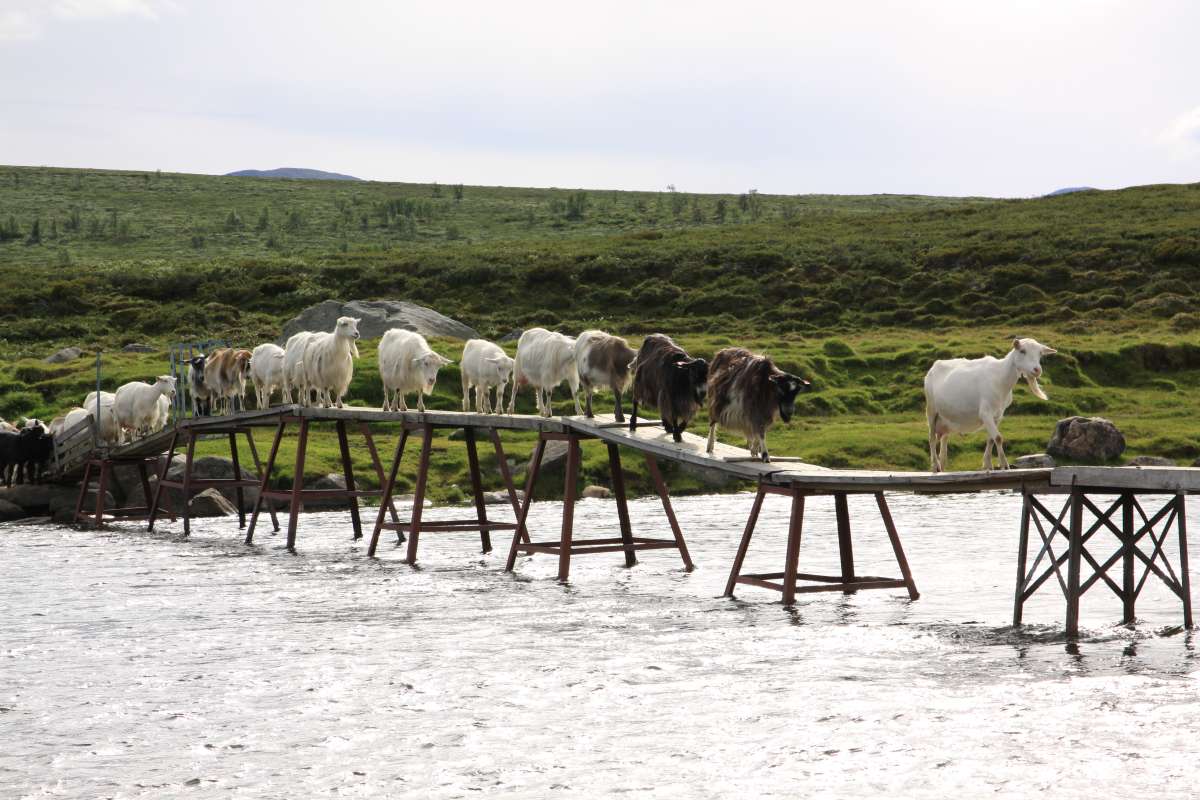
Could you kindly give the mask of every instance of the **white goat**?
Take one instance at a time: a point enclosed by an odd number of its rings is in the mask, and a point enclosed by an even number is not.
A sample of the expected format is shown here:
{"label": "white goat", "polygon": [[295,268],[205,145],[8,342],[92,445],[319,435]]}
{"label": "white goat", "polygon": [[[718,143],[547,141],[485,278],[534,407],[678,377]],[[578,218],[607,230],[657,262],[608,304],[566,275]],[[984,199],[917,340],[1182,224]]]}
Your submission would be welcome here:
{"label": "white goat", "polygon": [[285,404],[297,403],[301,405],[308,405],[308,396],[304,375],[304,355],[307,342],[316,334],[309,331],[302,331],[293,335],[288,339],[285,347],[283,398]]}
{"label": "white goat", "polygon": [[272,343],[258,345],[253,351],[250,363],[251,377],[256,392],[257,408],[262,409],[269,407],[272,393],[278,389],[286,394],[284,378],[284,365],[286,354],[284,349]]}
{"label": "white goat", "polygon": [[152,384],[135,381],[124,384],[115,392],[114,409],[117,421],[122,430],[131,431],[135,437],[152,431],[159,420],[160,410],[160,399],[174,400],[176,388],[174,376],[162,375]]}
{"label": "white goat", "polygon": [[[498,345],[481,339],[470,339],[465,343],[461,363],[461,373],[463,396],[463,412],[470,412],[470,389],[474,387],[476,412],[482,413],[503,412],[505,387],[512,377],[514,362]],[[491,391],[494,386],[497,390],[495,406],[491,401]]]}
{"label": "white goat", "polygon": [[519,340],[514,366],[514,384],[508,409],[509,414],[515,413],[515,404],[519,387],[527,383],[534,387],[539,414],[548,418],[552,413],[551,397],[554,388],[565,380],[569,385],[577,416],[583,414],[578,400],[579,376],[575,361],[575,339],[539,327],[524,331]]}
{"label": "white goat", "polygon": [[1011,349],[1002,360],[987,356],[974,359],[961,358],[935,361],[925,377],[924,387],[929,435],[931,471],[940,472],[946,468],[948,460],[948,438],[951,433],[967,434],[984,428],[988,436],[983,458],[983,469],[991,472],[993,444],[997,451],[1001,469],[1009,469],[999,428],[1003,415],[1012,402],[1012,391],[1019,379],[1024,378],[1033,394],[1043,400],[1047,399],[1037,380],[1042,375],[1041,358],[1058,352],[1030,338],[1014,339]]}
{"label": "white goat", "polygon": [[[115,394],[108,392],[101,392],[99,398],[99,412],[98,439],[109,445],[117,445],[123,440],[122,431],[115,413]],[[95,419],[97,409],[96,392],[91,392],[85,398],[82,408],[73,410],[67,414],[64,424],[64,431],[70,428],[88,415]]]}
{"label": "white goat", "polygon": [[315,390],[318,394],[318,403],[328,407],[343,408],[343,398],[353,377],[353,358],[358,352],[355,342],[360,336],[357,327],[361,319],[345,316],[338,319],[334,331],[315,334],[305,345],[303,366],[307,390]]}
{"label": "white goat", "polygon": [[423,336],[415,332],[402,329],[390,329],[383,335],[378,348],[379,369],[384,392],[383,411],[407,411],[405,396],[408,392],[417,392],[417,410],[425,412],[424,395],[432,393],[439,368],[453,362],[432,350]]}

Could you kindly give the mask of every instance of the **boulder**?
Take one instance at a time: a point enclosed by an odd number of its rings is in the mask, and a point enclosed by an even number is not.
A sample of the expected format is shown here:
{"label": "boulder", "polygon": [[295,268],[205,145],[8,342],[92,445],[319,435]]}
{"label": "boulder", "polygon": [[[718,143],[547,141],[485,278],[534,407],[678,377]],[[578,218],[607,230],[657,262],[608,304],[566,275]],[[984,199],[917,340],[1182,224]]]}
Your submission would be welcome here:
{"label": "boulder", "polygon": [[1046,449],[1046,453],[1056,458],[1063,458],[1079,462],[1099,463],[1115,460],[1125,451],[1125,441],[1123,435],[1113,423],[1106,419],[1098,417],[1087,418],[1077,416],[1059,420]]}
{"label": "boulder", "polygon": [[122,348],[122,352],[144,353],[157,352],[159,349],[151,345],[139,343],[129,343]]}
{"label": "boulder", "polygon": [[606,499],[610,498],[612,494],[608,488],[597,485],[589,485],[584,488],[580,496],[583,498]]}
{"label": "boulder", "polygon": [[[407,505],[411,506],[415,500],[415,494],[406,494],[402,495],[393,495],[393,502],[399,506]],[[423,502],[422,507],[427,508],[432,507],[432,502],[427,496]]]}
{"label": "boulder", "polygon": [[25,510],[18,505],[7,500],[0,500],[0,521],[10,521],[24,518],[30,515]]}
{"label": "boulder", "polygon": [[15,484],[10,488],[0,488],[0,498],[17,506],[30,513],[45,514],[49,512],[51,501],[57,492],[61,492],[62,488],[48,484]]}
{"label": "boulder", "polygon": [[238,511],[236,507],[222,495],[220,491],[214,488],[209,488],[195,495],[189,503],[189,512],[191,517],[212,517],[236,515]]}
{"label": "boulder", "polygon": [[[75,507],[78,500],[78,487],[56,487],[63,490],[52,494],[48,508],[53,522],[63,524],[71,524],[74,520]],[[95,489],[90,489],[85,497],[82,512],[86,515],[94,515],[97,498]],[[117,507],[117,503],[112,493],[106,492],[105,497],[105,514],[109,513]]]}
{"label": "boulder", "polygon": [[1054,459],[1049,455],[1045,453],[1023,455],[1016,458],[1011,462],[1011,468],[1021,469],[1044,468],[1052,468],[1056,465]]}
{"label": "boulder", "polygon": [[498,338],[500,339],[495,340],[499,343],[504,343],[517,342],[524,331],[521,329],[515,329]]}
{"label": "boulder", "polygon": [[75,360],[82,356],[82,351],[80,348],[71,346],[62,349],[50,356],[44,359],[44,363],[63,363]]}
{"label": "boulder", "polygon": [[1175,460],[1163,457],[1142,455],[1133,457],[1126,462],[1124,466],[1137,467],[1172,467],[1176,466]]}
{"label": "boulder", "polygon": [[720,470],[680,461],[677,466],[684,473],[696,477],[706,485],[715,489],[723,489],[731,485],[735,479],[729,474]]}
{"label": "boulder", "polygon": [[[501,491],[484,492],[484,499],[485,505],[509,505],[510,501],[507,490],[499,490]],[[518,502],[522,502],[524,498],[524,494],[523,490],[516,490],[516,494]]]}
{"label": "boulder", "polygon": [[327,300],[304,310],[285,324],[279,344],[283,345],[290,336],[301,331],[331,331],[340,316],[349,316],[361,318],[358,329],[363,339],[378,339],[388,329],[399,328],[415,331],[426,336],[440,336],[464,340],[479,337],[480,333],[463,323],[443,315],[429,308],[404,301],[384,300],[342,302],[335,300]]}
{"label": "boulder", "polygon": [[[345,478],[342,474],[329,473],[323,476],[305,481],[304,489],[327,490],[345,490],[347,486]],[[339,498],[305,499],[304,504],[306,508],[316,509],[349,508],[349,498]]]}
{"label": "boulder", "polygon": [[[192,478],[197,479],[232,479],[234,475],[233,464],[231,458],[220,456],[204,456],[193,460]],[[166,475],[169,480],[182,480],[186,460],[184,456],[176,455]],[[243,488],[243,510],[251,512],[258,497],[258,487],[248,486]],[[235,486],[218,489],[229,503],[236,503],[237,490]],[[171,499],[176,509],[180,508],[183,501],[181,490],[171,489]],[[241,479],[255,479],[255,475],[241,464]],[[135,505],[140,498],[140,488],[136,494],[127,495]]]}
{"label": "boulder", "polygon": [[[539,471],[543,473],[565,469],[568,446],[567,442],[559,440],[549,440],[546,445]],[[532,464],[532,454],[530,460],[518,470],[522,473],[527,473]]]}

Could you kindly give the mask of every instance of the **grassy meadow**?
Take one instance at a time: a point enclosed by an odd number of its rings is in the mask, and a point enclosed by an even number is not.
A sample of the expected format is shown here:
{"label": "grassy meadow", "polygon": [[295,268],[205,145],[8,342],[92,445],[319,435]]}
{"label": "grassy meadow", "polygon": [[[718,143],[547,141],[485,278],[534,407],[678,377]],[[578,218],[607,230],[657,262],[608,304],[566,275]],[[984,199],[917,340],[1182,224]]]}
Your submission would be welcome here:
{"label": "grassy meadow", "polygon": [[[1200,384],[1196,275],[1200,270],[1200,185],[1158,186],[1030,199],[730,195],[281,180],[0,166],[0,417],[51,416],[79,402],[95,383],[92,359],[53,365],[41,360],[65,344],[103,352],[105,388],[164,372],[171,342],[221,336],[246,347],[276,338],[286,319],[322,299],[394,298],[430,305],[493,338],[535,324],[571,333],[597,326],[627,336],[635,346],[647,332],[666,331],[697,355],[735,343],[761,350],[814,383],[795,420],[769,434],[772,451],[835,467],[925,468],[927,453],[921,382],[932,359],[1005,352],[1013,336],[1033,336],[1061,351],[1045,362],[1048,402],[1038,401],[1020,384],[1003,427],[1010,456],[1043,450],[1057,419],[1073,413],[1105,415],[1124,430],[1131,454],[1162,455],[1187,463],[1200,455],[1195,396]],[[434,498],[457,501],[468,487],[462,444],[439,439]],[[378,406],[381,396],[373,342],[366,342],[350,394],[351,402]],[[442,370],[433,408],[461,407],[457,365]],[[952,440],[953,467],[978,468],[983,436]],[[305,471],[315,476],[334,470],[337,444],[323,436]],[[585,481],[607,483],[603,448],[586,449]],[[670,473],[675,491],[710,489],[694,474]],[[524,462],[533,440],[515,434],[505,438],[510,455]],[[434,348],[457,361],[461,342],[432,340]],[[120,354],[128,342],[150,342],[160,353]],[[486,481],[499,488],[490,447],[483,447]],[[635,459],[626,459],[636,489],[650,488]],[[362,449],[356,448],[357,473],[374,482]],[[384,430],[380,449],[391,450],[394,433]],[[562,389],[556,408],[570,408]]]}

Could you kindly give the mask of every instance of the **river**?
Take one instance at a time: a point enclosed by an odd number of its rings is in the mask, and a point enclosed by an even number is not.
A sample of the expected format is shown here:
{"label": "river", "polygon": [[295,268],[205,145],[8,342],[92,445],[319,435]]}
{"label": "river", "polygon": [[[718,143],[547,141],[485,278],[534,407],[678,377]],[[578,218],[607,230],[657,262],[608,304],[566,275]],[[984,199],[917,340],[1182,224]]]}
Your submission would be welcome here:
{"label": "river", "polygon": [[[1017,494],[987,493],[933,498],[897,495],[890,500],[922,597],[911,603],[903,591],[803,595],[790,611],[770,592],[742,586],[736,601],[720,597],[752,495],[698,496],[675,500],[697,570],[686,574],[675,551],[649,551],[629,570],[619,552],[575,558],[569,586],[555,582],[556,559],[545,554],[520,559],[515,576],[502,572],[508,537],[498,534],[496,552],[481,556],[473,534],[429,534],[422,538],[420,568],[409,568],[390,542],[373,561],[349,537],[349,515],[333,512],[302,516],[296,556],[264,530],[253,548],[242,545],[235,520],[200,520],[187,540],[171,524],[153,535],[131,522],[98,533],[54,526],[0,525],[0,797],[641,797],[672,798],[786,797],[1025,798],[1046,790],[1056,798],[1115,797],[1151,790],[1159,797],[1192,797],[1200,706],[1194,634],[1183,630],[1178,602],[1151,580],[1134,627],[1121,627],[1119,603],[1100,586],[1083,599],[1081,641],[1062,638],[1063,600],[1053,581],[1025,608],[1026,628],[1009,627],[1020,505]],[[850,499],[860,573],[896,574],[873,499]],[[837,571],[832,500],[809,502],[800,569]],[[787,517],[785,501],[769,497],[745,569],[781,570]],[[585,500],[576,509],[576,534],[616,528],[612,501]],[[656,500],[631,502],[635,532],[661,534],[666,526]],[[557,533],[558,505],[536,503],[529,522],[540,539]]]}

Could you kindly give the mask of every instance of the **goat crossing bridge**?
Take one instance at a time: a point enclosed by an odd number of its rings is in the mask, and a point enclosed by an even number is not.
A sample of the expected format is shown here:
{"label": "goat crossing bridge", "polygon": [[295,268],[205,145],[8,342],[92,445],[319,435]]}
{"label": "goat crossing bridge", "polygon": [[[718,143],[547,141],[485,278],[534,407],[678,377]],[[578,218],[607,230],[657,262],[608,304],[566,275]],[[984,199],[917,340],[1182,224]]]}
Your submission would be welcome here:
{"label": "goat crossing bridge", "polygon": [[[670,461],[756,485],[755,499],[739,540],[725,590],[728,597],[741,585],[778,591],[787,605],[801,592],[902,589],[914,600],[920,597],[887,502],[887,492],[938,494],[1007,490],[1022,493],[1013,620],[1020,624],[1025,601],[1053,579],[1065,595],[1067,635],[1077,635],[1080,597],[1101,582],[1122,600],[1124,621],[1133,622],[1138,595],[1152,574],[1181,600],[1185,625],[1192,626],[1186,534],[1186,496],[1200,491],[1200,468],[1070,467],[932,473],[913,471],[831,469],[783,457],[766,464],[752,458],[747,450],[720,443],[708,454],[704,438],[687,432],[678,444],[653,419],[632,430],[609,415],[551,417],[442,411],[386,411],[376,408],[322,408],[283,405],[222,416],[181,418],[166,429],[121,446],[97,447],[89,419],[57,438],[51,472],[60,480],[82,479],[75,520],[101,524],[107,516],[142,516],[152,529],[163,513],[175,515],[167,488],[183,493],[183,531],[191,530],[186,499],[206,487],[258,491],[249,522],[239,501],[240,523],[251,543],[264,508],[281,531],[276,508],[286,512],[287,548],[295,550],[304,503],[339,498],[349,505],[354,538],[365,537],[360,498],[379,497],[367,555],[374,556],[382,531],[391,530],[408,539],[405,561],[415,565],[422,533],[478,531],[484,552],[491,550],[492,531],[512,531],[506,570],[514,571],[518,554],[542,553],[558,557],[558,578],[568,580],[572,556],[621,551],[628,566],[636,565],[638,550],[675,549],[687,570],[693,566],[659,463]],[[461,429],[470,469],[475,516],[467,519],[426,520],[424,508],[435,430]],[[574,513],[583,444],[602,443],[607,449],[619,533],[611,536],[575,538]],[[891,545],[899,576],[860,575],[856,570],[847,496],[872,494]],[[566,443],[562,524],[557,538],[535,540],[525,524],[549,442]],[[635,536],[630,524],[621,458],[623,450],[642,456],[663,506],[671,537]],[[805,504],[824,497],[833,498],[840,565],[836,574],[804,573],[798,567]],[[781,572],[743,574],[741,570],[768,495],[790,500],[787,543]],[[304,488],[303,477],[311,427],[331,426],[336,430],[345,488]],[[488,519],[477,447],[483,438],[494,448],[513,519],[505,522]],[[105,511],[105,495],[113,468],[131,464],[140,471],[146,506]],[[235,468],[233,478],[211,478],[193,474],[194,450],[202,437],[227,441]],[[510,473],[500,434],[515,431],[538,435],[521,496]],[[393,492],[409,441],[418,451],[411,518],[401,521]],[[271,481],[283,437],[291,430],[297,437],[292,487],[277,489]],[[355,478],[349,442],[351,434],[362,437],[379,489],[362,489]],[[375,445],[372,426],[399,426],[401,435],[386,466]],[[243,478],[238,440],[245,439],[256,475]],[[274,430],[264,462],[253,435],[255,429]],[[181,449],[185,458],[180,478],[168,477],[173,455]],[[1177,547],[1174,565],[1166,548],[1173,533]],[[83,510],[95,482],[95,510]],[[1103,541],[1117,548],[1099,556]],[[157,470],[156,486],[149,479],[149,471]]]}

